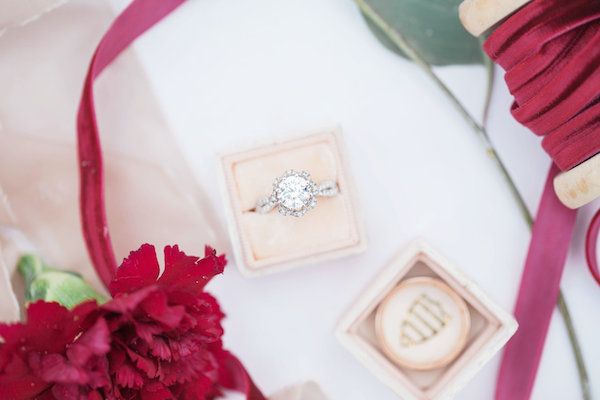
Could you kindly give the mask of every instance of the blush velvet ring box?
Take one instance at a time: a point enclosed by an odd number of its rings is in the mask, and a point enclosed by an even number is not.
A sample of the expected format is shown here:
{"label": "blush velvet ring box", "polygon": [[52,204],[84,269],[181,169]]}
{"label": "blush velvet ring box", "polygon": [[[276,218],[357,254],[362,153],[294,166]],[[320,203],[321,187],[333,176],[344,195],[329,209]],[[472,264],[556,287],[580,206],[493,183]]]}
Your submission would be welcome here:
{"label": "blush velvet ring box", "polygon": [[[340,128],[332,128],[287,140],[223,154],[219,158],[222,175],[222,191],[225,199],[230,236],[238,269],[248,278],[285,270],[297,266],[354,254],[364,251],[366,247],[365,235],[356,206],[354,191],[346,161]],[[316,205],[307,208],[300,216],[284,215],[274,210],[267,212],[257,212],[257,200],[274,191],[274,183],[287,171],[305,171],[316,184],[327,182],[336,185],[335,196],[315,196]]]}
{"label": "blush velvet ring box", "polygon": [[342,317],[336,329],[336,335],[341,344],[382,381],[398,394],[403,400],[450,400],[483,366],[495,354],[502,348],[517,329],[517,324],[513,317],[498,306],[473,282],[422,240],[417,240],[390,262]]}

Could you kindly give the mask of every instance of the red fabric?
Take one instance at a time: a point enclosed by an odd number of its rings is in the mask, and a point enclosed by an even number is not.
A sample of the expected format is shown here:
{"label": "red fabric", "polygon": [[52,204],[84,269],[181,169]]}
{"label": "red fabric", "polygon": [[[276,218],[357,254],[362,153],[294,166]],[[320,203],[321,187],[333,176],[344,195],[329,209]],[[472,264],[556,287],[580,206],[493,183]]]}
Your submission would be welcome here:
{"label": "red fabric", "polygon": [[80,174],[80,207],[83,232],[90,256],[98,274],[107,288],[115,272],[117,264],[111,242],[107,225],[104,197],[103,162],[95,111],[93,83],[97,76],[124,50],[138,37],[184,2],[186,0],[134,0],[113,23],[100,42],[91,61],[85,81],[77,119],[78,147]]}
{"label": "red fabric", "polygon": [[489,56],[506,70],[506,82],[515,99],[512,109],[513,116],[537,134],[543,136],[543,146],[561,170],[567,170],[600,152],[600,2],[592,0],[538,0],[530,3],[498,27],[490,36],[483,47]]}
{"label": "red fabric", "polygon": [[[600,152],[600,2],[592,0],[534,0],[503,22],[490,36],[484,44],[484,49],[492,59],[506,70],[505,80],[515,99],[511,111],[514,117],[536,134],[543,137],[542,145],[554,162],[549,174],[540,204],[522,277],[515,312],[520,328],[505,348],[496,388],[496,400],[527,400],[531,395],[547,332],[558,295],[560,282],[575,222],[576,211],[567,209],[557,198],[552,186],[552,180],[560,171],[569,169]],[[600,219],[588,234],[588,260],[590,260],[590,241],[595,243],[600,225]],[[589,268],[597,273],[597,264]]]}
{"label": "red fabric", "polygon": [[[121,290],[129,285],[142,284],[151,276],[140,277],[140,282],[119,280],[119,273],[115,282],[111,287],[111,282],[117,270],[117,264],[111,242],[107,224],[104,197],[103,163],[94,103],[94,79],[124,50],[138,37],[181,5],[186,0],[133,0],[131,4],[119,15],[101,40],[91,61],[85,81],[77,118],[78,149],[80,172],[80,207],[82,228],[87,247],[95,269],[104,283],[112,292]],[[264,400],[265,398],[252,381],[243,366],[233,355],[227,353],[219,361],[219,379],[226,383],[226,387],[244,393],[248,400]],[[160,399],[169,398],[164,387],[151,387],[146,395],[147,399]],[[171,277],[168,272],[159,279],[164,280],[180,278],[180,276]],[[127,265],[128,270],[135,270],[140,265]],[[198,363],[191,363],[189,367],[193,368]],[[188,279],[194,279],[191,274]]]}
{"label": "red fabric", "polygon": [[248,374],[243,365],[232,353],[224,350],[219,356],[221,368],[219,375],[219,383],[225,388],[232,390],[236,390],[246,394],[248,399],[261,399],[263,398],[261,393]]}

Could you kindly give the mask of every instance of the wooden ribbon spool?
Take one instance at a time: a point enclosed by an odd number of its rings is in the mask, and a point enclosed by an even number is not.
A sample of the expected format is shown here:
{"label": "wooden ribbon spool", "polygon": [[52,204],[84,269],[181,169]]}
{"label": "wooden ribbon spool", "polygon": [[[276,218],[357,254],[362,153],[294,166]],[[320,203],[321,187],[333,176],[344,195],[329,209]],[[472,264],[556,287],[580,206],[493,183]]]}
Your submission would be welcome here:
{"label": "wooden ribbon spool", "polygon": [[[600,153],[592,157],[569,170],[563,172],[556,176],[553,183],[556,195],[564,205],[572,209],[581,207],[600,197]],[[462,23],[466,30],[476,37],[481,35],[526,4],[531,0],[464,0],[459,8],[459,15]]]}

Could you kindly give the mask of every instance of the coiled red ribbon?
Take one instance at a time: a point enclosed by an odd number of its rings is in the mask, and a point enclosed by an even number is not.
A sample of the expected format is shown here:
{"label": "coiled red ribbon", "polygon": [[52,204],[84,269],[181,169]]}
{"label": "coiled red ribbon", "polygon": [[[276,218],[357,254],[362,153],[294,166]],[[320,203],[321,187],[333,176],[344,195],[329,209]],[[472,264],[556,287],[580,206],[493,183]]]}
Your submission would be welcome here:
{"label": "coiled red ribbon", "polygon": [[493,32],[486,42],[484,48],[491,58],[506,70],[506,82],[515,99],[512,110],[513,117],[537,134],[543,136],[543,147],[561,170],[567,170],[600,152],[600,2],[593,0],[538,0],[531,3],[511,17]]}
{"label": "coiled red ribbon", "polygon": [[[558,200],[552,188],[552,180],[560,171],[569,169],[600,152],[600,2],[593,0],[534,0],[501,24],[485,42],[484,49],[492,59],[506,70],[506,82],[515,99],[511,111],[515,118],[535,133],[543,137],[542,146],[555,162],[549,174],[537,214],[514,314],[520,323],[519,331],[508,344],[504,353],[496,389],[496,400],[527,400],[531,394],[547,331],[558,294],[560,281],[575,221],[576,211],[567,209]],[[600,230],[600,212],[594,219],[588,232],[586,255],[593,276],[600,283],[595,254],[596,241]]]}
{"label": "coiled red ribbon", "polygon": [[[108,66],[137,38],[185,2],[185,0],[134,0],[117,18],[102,38],[91,61],[85,81],[77,119],[78,148],[80,175],[80,208],[83,232],[87,247],[94,267],[107,288],[116,270],[117,265],[107,225],[104,197],[103,163],[94,103],[94,81],[101,73]],[[265,400],[265,398],[253,382],[241,362],[232,353],[224,352],[219,375],[220,384],[226,388],[244,393],[247,400]]]}

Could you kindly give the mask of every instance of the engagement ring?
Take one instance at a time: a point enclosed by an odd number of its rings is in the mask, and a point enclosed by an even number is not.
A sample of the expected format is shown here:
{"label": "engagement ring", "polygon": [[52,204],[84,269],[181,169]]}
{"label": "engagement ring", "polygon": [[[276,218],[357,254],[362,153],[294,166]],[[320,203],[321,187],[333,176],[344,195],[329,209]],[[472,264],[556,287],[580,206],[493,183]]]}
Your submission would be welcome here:
{"label": "engagement ring", "polygon": [[317,203],[317,197],[331,197],[335,196],[340,192],[337,183],[332,180],[324,181],[318,184],[310,179],[310,174],[306,171],[298,171],[290,170],[273,181],[273,191],[271,195],[258,200],[255,209],[256,213],[265,214],[277,207],[280,214],[301,217],[308,211],[314,208]]}

